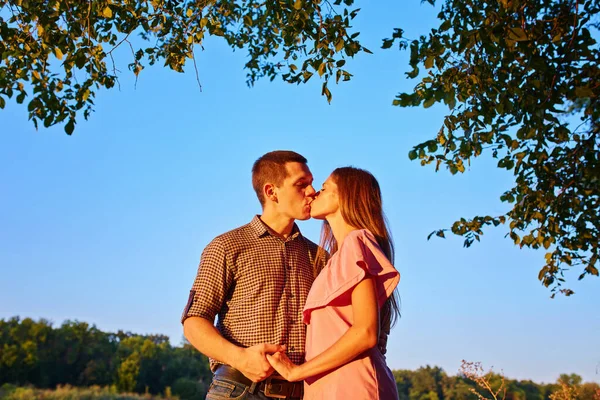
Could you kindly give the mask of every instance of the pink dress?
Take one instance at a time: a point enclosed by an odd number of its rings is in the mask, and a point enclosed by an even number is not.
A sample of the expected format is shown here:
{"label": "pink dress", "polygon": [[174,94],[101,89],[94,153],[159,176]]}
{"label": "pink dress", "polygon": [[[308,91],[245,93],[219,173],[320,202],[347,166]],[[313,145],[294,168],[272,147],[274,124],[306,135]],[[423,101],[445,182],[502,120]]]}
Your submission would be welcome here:
{"label": "pink dress", "polygon": [[[378,305],[380,309],[399,282],[400,275],[384,254],[370,231],[364,229],[351,232],[344,240],[339,249],[332,257],[325,268],[318,276],[311,287],[303,313],[304,323],[307,324],[306,359],[308,361],[323,352],[336,342],[353,324],[351,297],[352,289],[368,275],[375,279],[378,298]],[[324,374],[311,377],[304,381],[304,400],[325,399],[386,399],[398,400],[398,395],[395,380],[385,361],[385,357],[376,345],[350,362]]]}

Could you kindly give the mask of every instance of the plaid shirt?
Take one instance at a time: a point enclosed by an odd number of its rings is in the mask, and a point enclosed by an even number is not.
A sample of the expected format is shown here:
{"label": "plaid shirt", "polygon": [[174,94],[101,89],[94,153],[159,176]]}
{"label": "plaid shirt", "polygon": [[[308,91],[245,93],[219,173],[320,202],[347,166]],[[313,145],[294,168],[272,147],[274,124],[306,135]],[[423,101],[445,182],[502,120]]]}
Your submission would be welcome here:
{"label": "plaid shirt", "polygon": [[[196,316],[212,321],[218,316],[216,327],[223,337],[237,346],[248,347],[261,343],[286,344],[288,357],[296,364],[304,363],[306,327],[302,322],[302,311],[309,291],[314,279],[313,267],[318,246],[302,236],[295,223],[291,235],[285,240],[274,235],[256,215],[253,220],[248,224],[216,237],[203,251],[198,271],[182,316],[182,322],[189,317]],[[211,359],[210,364],[213,371],[220,362]]]}

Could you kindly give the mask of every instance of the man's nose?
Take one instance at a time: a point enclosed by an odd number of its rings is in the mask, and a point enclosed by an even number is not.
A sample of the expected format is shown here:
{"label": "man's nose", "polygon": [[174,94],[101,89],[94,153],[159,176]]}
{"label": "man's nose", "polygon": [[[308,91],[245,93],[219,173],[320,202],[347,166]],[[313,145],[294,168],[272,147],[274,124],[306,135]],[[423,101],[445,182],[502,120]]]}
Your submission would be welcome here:
{"label": "man's nose", "polygon": [[317,193],[312,185],[309,185],[307,188],[305,193],[307,197],[314,197],[316,193]]}

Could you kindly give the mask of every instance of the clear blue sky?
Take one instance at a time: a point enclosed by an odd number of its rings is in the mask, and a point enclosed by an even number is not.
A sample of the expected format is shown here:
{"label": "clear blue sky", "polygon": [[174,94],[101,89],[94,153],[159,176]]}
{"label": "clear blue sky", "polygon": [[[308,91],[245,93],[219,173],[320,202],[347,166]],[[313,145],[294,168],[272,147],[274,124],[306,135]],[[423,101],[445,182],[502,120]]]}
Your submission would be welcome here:
{"label": "clear blue sky", "polygon": [[[447,109],[439,105],[426,110],[391,107],[394,95],[417,84],[405,78],[408,53],[380,49],[381,39],[390,36],[393,27],[403,27],[410,38],[426,32],[435,22],[435,10],[418,2],[387,1],[364,3],[356,25],[366,46],[376,54],[363,54],[347,64],[354,75],[353,81],[332,87],[334,98],[330,106],[320,94],[320,82],[316,79],[303,87],[264,80],[251,90],[245,86],[244,52],[233,52],[219,40],[209,40],[197,55],[203,93],[199,92],[192,68],[182,75],[160,67],[146,68],[134,89],[134,79],[126,72],[122,74],[121,88],[98,93],[96,111],[88,122],[81,119],[72,138],[59,127],[36,131],[27,119],[26,107],[10,102],[0,114],[0,319],[15,316],[49,319],[59,326],[66,319],[86,321],[105,331],[126,330],[142,334],[155,333],[168,334],[173,345],[181,344],[182,332],[179,319],[194,277],[202,248],[216,235],[246,223],[261,210],[250,185],[250,168],[255,158],[272,149],[291,149],[306,155],[318,186],[336,166],[353,165],[370,170],[379,179],[397,250],[396,266],[401,273],[402,318],[391,335],[388,362],[393,369],[413,369],[429,364],[443,367],[448,374],[456,374],[462,359],[480,362],[513,378],[552,382],[562,373],[578,373],[587,381],[600,382],[600,291],[597,277],[576,281],[579,270],[566,275],[576,296],[549,299],[550,293],[536,278],[543,261],[543,252],[520,250],[504,238],[506,227],[486,231],[482,242],[464,250],[461,238],[425,240],[431,230],[449,226],[455,219],[484,213],[499,214],[508,209],[498,198],[512,184],[511,174],[498,170],[490,156],[475,161],[464,175],[452,176],[407,160],[411,146],[436,135]],[[298,224],[306,236],[318,241],[320,223],[311,221]],[[117,67],[127,72],[127,52],[123,52]]]}

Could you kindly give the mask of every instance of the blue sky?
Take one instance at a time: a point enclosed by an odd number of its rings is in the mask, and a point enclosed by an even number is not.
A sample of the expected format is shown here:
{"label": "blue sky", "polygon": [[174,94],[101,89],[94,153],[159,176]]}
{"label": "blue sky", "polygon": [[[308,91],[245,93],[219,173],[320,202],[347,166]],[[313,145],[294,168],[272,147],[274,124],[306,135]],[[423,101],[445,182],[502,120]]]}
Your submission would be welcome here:
{"label": "blue sky", "polygon": [[[394,27],[404,27],[407,37],[417,37],[435,24],[435,10],[417,1],[364,3],[356,24],[364,44],[376,54],[363,54],[346,64],[355,77],[349,82],[334,87],[331,106],[321,97],[318,79],[301,86],[263,81],[250,90],[245,84],[244,52],[233,52],[218,40],[207,40],[204,51],[197,52],[199,74],[203,89],[200,94],[192,68],[182,75],[158,66],[144,69],[134,89],[134,79],[126,72],[121,77],[121,88],[97,93],[96,111],[89,121],[80,120],[71,138],[59,127],[36,131],[27,120],[26,108],[10,102],[0,115],[0,318],[20,317],[46,318],[58,325],[67,319],[85,321],[107,331],[126,330],[138,333],[169,334],[173,345],[181,344],[182,332],[179,322],[203,247],[216,235],[246,223],[261,210],[250,185],[250,168],[255,158],[272,149],[292,149],[306,156],[318,186],[337,166],[352,165],[370,170],[379,179],[397,251],[396,265],[401,274],[402,317],[389,339],[388,362],[393,369],[414,369],[428,364],[442,366],[448,374],[456,375],[462,359],[479,362],[512,378],[551,382],[561,373],[578,373],[587,381],[600,382],[600,324],[598,279],[589,277],[578,283],[578,270],[566,275],[576,296],[549,299],[550,293],[536,278],[543,261],[543,252],[517,249],[505,236],[505,226],[486,231],[482,242],[464,250],[461,238],[425,240],[432,230],[449,226],[455,219],[486,213],[497,216],[508,209],[498,198],[512,184],[511,174],[498,170],[490,156],[475,160],[465,174],[455,176],[408,161],[410,147],[436,135],[447,109],[439,105],[426,110],[391,107],[393,96],[417,84],[405,78],[408,65],[406,52],[379,49],[382,38],[389,37]],[[321,224],[311,221],[298,223],[305,236],[317,241]],[[127,52],[123,52],[116,66],[126,71]]]}

